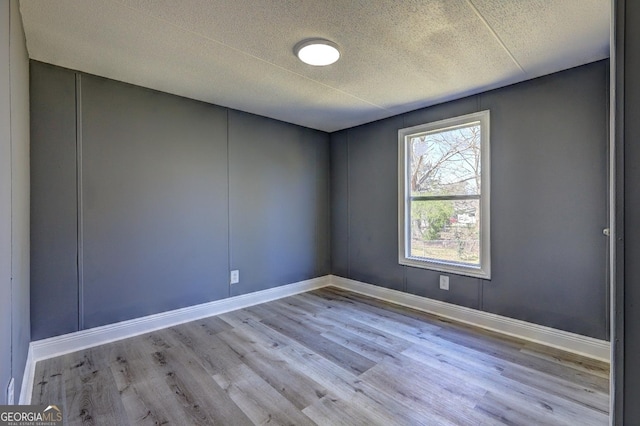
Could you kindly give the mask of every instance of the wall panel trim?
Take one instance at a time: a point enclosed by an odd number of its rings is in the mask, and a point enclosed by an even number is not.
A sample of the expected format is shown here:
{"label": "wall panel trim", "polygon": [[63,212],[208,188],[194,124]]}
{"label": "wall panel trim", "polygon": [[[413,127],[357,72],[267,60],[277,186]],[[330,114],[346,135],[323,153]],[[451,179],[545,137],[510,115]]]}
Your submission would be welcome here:
{"label": "wall panel trim", "polygon": [[33,358],[33,346],[32,342],[29,346],[28,351],[23,377],[19,399],[18,405],[28,405],[31,401],[33,385],[35,373],[35,366],[36,362]]}
{"label": "wall panel trim", "polygon": [[83,196],[82,173],[82,103],[81,74],[75,72],[75,82],[76,142],[76,173],[77,207],[77,262],[78,308],[78,330],[84,330],[84,303],[83,261]]}

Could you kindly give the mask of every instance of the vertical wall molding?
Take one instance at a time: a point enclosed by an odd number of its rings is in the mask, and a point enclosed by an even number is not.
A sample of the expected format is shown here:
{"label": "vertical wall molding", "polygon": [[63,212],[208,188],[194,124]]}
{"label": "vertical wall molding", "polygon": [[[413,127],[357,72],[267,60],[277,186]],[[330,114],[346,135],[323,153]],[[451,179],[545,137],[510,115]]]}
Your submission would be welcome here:
{"label": "vertical wall molding", "polygon": [[350,129],[346,131],[346,181],[346,192],[347,224],[347,273],[350,278],[351,276],[351,203],[350,198],[351,194],[350,187],[351,183],[350,176],[350,145],[351,131]]}
{"label": "vertical wall molding", "polygon": [[78,296],[78,330],[84,330],[84,308],[83,304],[84,298],[83,292],[84,288],[83,277],[83,202],[82,195],[83,191],[82,182],[82,86],[81,73],[75,73],[75,82],[76,132],[76,176],[77,198],[77,274]]}
{"label": "vertical wall molding", "polygon": [[[318,167],[318,163],[317,163],[319,155],[318,151],[318,147],[315,147],[313,154],[314,154],[313,180],[315,188],[319,196],[319,187],[318,182],[319,178]],[[313,224],[314,228],[314,241],[315,249],[318,250],[320,245],[319,224],[320,218],[316,217]],[[316,272],[319,268],[320,263],[318,258],[316,258],[314,268]],[[330,209],[330,199],[328,204]],[[329,224],[329,230],[330,228],[330,222]],[[329,242],[330,245],[330,239]]]}
{"label": "vertical wall molding", "polygon": [[625,351],[624,343],[625,329],[624,319],[625,315],[625,306],[624,221],[625,206],[624,201],[624,188],[625,182],[624,169],[625,129],[625,48],[626,0],[613,0],[612,5],[610,63],[610,172],[610,207],[610,274],[611,286],[610,291],[611,341],[610,404],[610,425],[622,425],[625,421],[625,377],[624,373]]}
{"label": "vertical wall molding", "polygon": [[226,136],[226,153],[227,157],[226,159],[227,171],[227,198],[226,202],[227,208],[227,243],[228,251],[227,249],[228,264],[227,297],[231,297],[231,289],[230,272],[232,269],[232,249],[231,226],[231,209],[230,202],[231,198],[230,171],[230,149],[229,126],[229,110],[225,108]]}
{"label": "vertical wall molding", "polygon": [[[10,312],[9,316],[10,322],[10,337],[9,348],[11,377],[13,377],[16,360],[14,360],[14,345],[15,345],[13,333],[14,327],[14,308],[13,304],[14,298],[14,221],[13,213],[14,207],[14,166],[13,161],[14,153],[13,145],[14,145],[12,128],[13,126],[13,118],[12,114],[13,110],[12,95],[11,72],[12,28],[11,9],[15,4],[10,2],[8,7],[9,11],[8,26],[9,40],[8,82],[9,88],[8,92],[9,114],[9,124],[8,128],[9,144],[9,217],[10,221],[9,234],[10,249],[9,270],[9,280]],[[6,401],[7,405],[14,402]]]}

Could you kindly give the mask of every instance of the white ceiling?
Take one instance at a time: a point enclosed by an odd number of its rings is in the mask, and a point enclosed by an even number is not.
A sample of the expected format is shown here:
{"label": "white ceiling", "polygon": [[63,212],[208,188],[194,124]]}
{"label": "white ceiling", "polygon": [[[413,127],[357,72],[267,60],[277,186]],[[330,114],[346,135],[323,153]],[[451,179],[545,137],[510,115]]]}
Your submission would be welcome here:
{"label": "white ceiling", "polygon": [[[330,132],[595,61],[609,57],[610,0],[147,0],[20,0],[29,56],[33,59]],[[300,62],[293,54],[294,44],[309,37],[324,37],[340,45],[342,58],[329,67],[311,67]]]}

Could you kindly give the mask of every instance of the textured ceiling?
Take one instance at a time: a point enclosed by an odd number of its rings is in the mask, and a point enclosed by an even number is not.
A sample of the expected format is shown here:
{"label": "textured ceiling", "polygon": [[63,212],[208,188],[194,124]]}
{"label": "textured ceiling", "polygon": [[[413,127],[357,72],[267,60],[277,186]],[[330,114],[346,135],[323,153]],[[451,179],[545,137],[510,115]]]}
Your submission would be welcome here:
{"label": "textured ceiling", "polygon": [[[20,0],[29,54],[33,59],[326,131],[334,131],[609,57],[610,0],[199,0]],[[309,37],[324,37],[340,45],[342,58],[329,67],[312,67],[299,62],[293,53],[294,44]]]}

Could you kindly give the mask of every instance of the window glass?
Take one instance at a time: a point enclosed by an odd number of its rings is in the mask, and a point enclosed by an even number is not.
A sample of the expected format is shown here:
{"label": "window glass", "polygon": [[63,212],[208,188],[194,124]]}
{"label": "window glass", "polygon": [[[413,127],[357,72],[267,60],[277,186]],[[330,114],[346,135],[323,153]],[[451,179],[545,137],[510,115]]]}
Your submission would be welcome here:
{"label": "window glass", "polygon": [[400,251],[399,258],[401,264],[489,278],[489,189],[488,185],[489,121],[489,111],[399,130],[400,193],[399,202],[400,221],[399,228]]}

